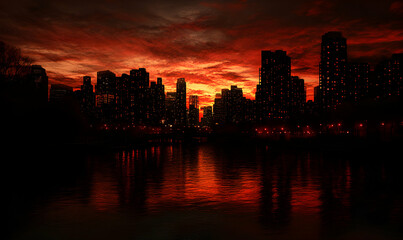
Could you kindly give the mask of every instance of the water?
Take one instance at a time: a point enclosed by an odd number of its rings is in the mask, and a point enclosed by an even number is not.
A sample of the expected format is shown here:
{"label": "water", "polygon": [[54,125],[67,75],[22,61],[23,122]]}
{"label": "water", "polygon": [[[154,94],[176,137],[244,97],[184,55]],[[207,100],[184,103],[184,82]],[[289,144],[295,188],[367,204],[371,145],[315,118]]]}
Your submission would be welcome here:
{"label": "water", "polygon": [[57,151],[40,155],[46,158],[46,164],[41,165],[23,162],[10,175],[14,176],[10,187],[12,193],[8,207],[11,218],[9,235],[11,239],[399,239],[402,235],[402,203],[401,180],[398,159],[383,152],[371,153],[362,149],[354,152],[341,150],[333,151],[276,149],[267,145],[225,147],[211,144],[195,145],[179,145],[146,147],[112,151],[92,152]]}

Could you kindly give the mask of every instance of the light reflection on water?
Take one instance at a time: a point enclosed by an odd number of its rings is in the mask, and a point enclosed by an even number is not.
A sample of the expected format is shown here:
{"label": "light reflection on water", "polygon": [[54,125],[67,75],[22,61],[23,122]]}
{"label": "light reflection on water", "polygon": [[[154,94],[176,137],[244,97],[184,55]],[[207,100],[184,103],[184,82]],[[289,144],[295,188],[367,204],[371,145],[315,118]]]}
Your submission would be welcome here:
{"label": "light reflection on water", "polygon": [[[90,155],[87,160],[86,173],[84,177],[77,177],[75,184],[59,190],[47,199],[47,204],[36,206],[34,218],[17,238],[39,239],[45,235],[59,239],[84,239],[89,238],[108,239],[112,238],[127,239],[218,239],[229,237],[233,239],[262,239],[268,236],[284,239],[318,239],[336,237],[354,239],[358,236],[371,238],[375,237],[385,237],[385,231],[391,233],[387,237],[393,239],[399,231],[383,227],[398,225],[399,216],[395,218],[391,217],[393,210],[401,211],[401,202],[394,199],[401,199],[401,195],[392,195],[378,187],[384,187],[394,179],[381,163],[369,167],[346,156],[304,151],[271,151],[264,147],[248,146],[236,148],[224,148],[208,145],[195,146],[176,145],[125,150],[103,155]],[[375,218],[383,218],[383,222],[377,223]],[[377,231],[372,232],[374,226],[379,227]]]}

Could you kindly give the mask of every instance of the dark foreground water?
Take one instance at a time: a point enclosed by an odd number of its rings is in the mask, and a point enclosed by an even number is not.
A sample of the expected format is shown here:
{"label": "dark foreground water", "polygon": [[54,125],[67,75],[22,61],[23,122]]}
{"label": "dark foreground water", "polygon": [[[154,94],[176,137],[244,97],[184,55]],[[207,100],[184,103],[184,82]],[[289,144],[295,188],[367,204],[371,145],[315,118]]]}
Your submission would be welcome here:
{"label": "dark foreground water", "polygon": [[146,147],[122,150],[88,151],[50,150],[46,153],[16,151],[7,161],[22,161],[4,170],[7,188],[5,214],[8,223],[6,237],[12,239],[210,239],[402,239],[403,206],[401,156],[386,152],[363,148],[352,151],[339,149],[317,150],[278,148],[268,145],[239,145],[224,147],[219,144],[177,145],[172,146]]}

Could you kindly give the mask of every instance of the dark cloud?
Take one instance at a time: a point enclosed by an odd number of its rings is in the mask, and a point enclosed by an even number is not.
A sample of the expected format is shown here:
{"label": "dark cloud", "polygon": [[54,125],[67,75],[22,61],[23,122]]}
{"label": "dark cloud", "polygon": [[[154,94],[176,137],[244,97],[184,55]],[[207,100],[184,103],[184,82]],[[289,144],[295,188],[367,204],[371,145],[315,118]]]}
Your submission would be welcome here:
{"label": "dark cloud", "polygon": [[380,1],[348,0],[334,1],[317,0],[267,1],[262,0],[250,1],[243,0],[227,1],[195,1],[181,0],[169,1],[157,0],[145,1],[111,0],[67,1],[39,0],[14,0],[0,3],[0,39],[21,48],[23,52],[34,58],[48,70],[51,82],[64,82],[74,85],[79,85],[83,74],[95,76],[97,71],[109,69],[119,74],[126,73],[133,68],[146,67],[152,77],[163,77],[168,89],[174,89],[176,78],[185,77],[191,87],[198,88],[191,91],[202,95],[201,99],[212,101],[215,92],[232,84],[243,87],[245,95],[253,97],[258,78],[258,72],[261,50],[285,50],[292,59],[292,74],[304,78],[307,84],[308,96],[312,96],[312,86],[317,84],[321,34],[330,31],[341,31],[348,40],[349,59],[356,61],[367,61],[374,63],[397,52],[402,52],[402,1]]}

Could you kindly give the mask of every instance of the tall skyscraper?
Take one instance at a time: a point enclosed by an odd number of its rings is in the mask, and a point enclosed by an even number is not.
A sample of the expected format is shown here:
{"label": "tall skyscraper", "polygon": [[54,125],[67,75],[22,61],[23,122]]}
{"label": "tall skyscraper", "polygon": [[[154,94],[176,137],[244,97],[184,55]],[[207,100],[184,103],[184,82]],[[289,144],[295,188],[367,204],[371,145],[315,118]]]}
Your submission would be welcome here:
{"label": "tall skyscraper", "polygon": [[245,96],[243,102],[244,106],[244,120],[248,123],[255,123],[256,119],[256,105],[254,100],[248,99],[246,99]]}
{"label": "tall skyscraper", "polygon": [[112,71],[107,70],[103,71],[97,72],[96,98],[96,106],[99,120],[104,123],[112,123],[117,119],[116,112],[116,76]]}
{"label": "tall skyscraper", "polygon": [[88,117],[92,119],[95,116],[93,116],[95,108],[95,101],[94,88],[91,82],[91,77],[87,76],[83,76],[83,83],[81,86],[81,96],[80,101],[81,111]]}
{"label": "tall skyscraper", "polygon": [[240,123],[244,121],[244,104],[243,99],[244,101],[242,88],[238,88],[236,85],[232,85],[231,87],[229,99],[228,104],[228,112],[227,112],[230,124],[231,123]]}
{"label": "tall skyscraper", "polygon": [[292,76],[291,85],[291,106],[290,110],[291,110],[290,114],[293,116],[296,116],[303,113],[304,111],[304,107],[306,100],[306,92],[304,83],[304,79],[301,79],[297,76]]}
{"label": "tall skyscraper", "polygon": [[190,126],[195,126],[199,125],[199,100],[197,95],[190,95],[189,98],[189,114],[188,121]]}
{"label": "tall skyscraper", "polygon": [[160,124],[164,118],[165,112],[165,87],[162,83],[162,78],[157,78],[157,83],[155,92],[155,96],[157,107],[156,105],[157,117]]}
{"label": "tall skyscraper", "polygon": [[370,67],[368,63],[349,63],[347,68],[346,81],[346,100],[351,102],[355,102],[359,101],[368,96],[369,80]]}
{"label": "tall skyscraper", "polygon": [[377,65],[375,70],[378,84],[381,99],[383,98],[396,97],[401,95],[403,88],[402,71],[402,67],[403,53],[398,54],[393,54],[391,58],[381,62]]}
{"label": "tall skyscraper", "polygon": [[143,89],[149,87],[149,74],[146,70],[145,68],[140,68],[138,69],[133,69],[130,71],[130,75],[133,79],[134,82],[132,83],[135,87]]}
{"label": "tall skyscraper", "polygon": [[199,106],[199,100],[198,95],[190,95],[189,98],[189,106],[194,106],[196,108],[200,107]]}
{"label": "tall skyscraper", "polygon": [[291,59],[287,55],[285,51],[278,50],[274,52],[270,51],[262,51],[261,60],[261,65],[259,77],[259,83],[257,86],[256,96],[257,112],[257,122],[263,122],[272,119],[283,119],[289,117],[290,105],[290,99],[291,95],[290,91],[291,77]]}
{"label": "tall skyscraper", "polygon": [[176,96],[176,92],[167,92],[165,100],[165,123],[171,125],[175,124],[175,116]]}
{"label": "tall skyscraper", "polygon": [[213,120],[214,124],[221,125],[225,123],[225,112],[223,99],[221,93],[217,93],[215,97],[213,108]]}
{"label": "tall skyscraper", "polygon": [[127,74],[122,74],[121,77],[117,77],[116,80],[116,97],[117,111],[117,115],[118,121],[121,123],[125,123],[126,124],[131,123],[130,112],[130,101],[129,92],[130,76]]}
{"label": "tall skyscraper", "polygon": [[203,115],[203,117],[201,119],[201,125],[204,126],[210,126],[212,125],[213,117],[213,111],[212,106],[204,106],[206,107],[202,107]]}
{"label": "tall skyscraper", "polygon": [[346,81],[347,47],[346,37],[345,39],[340,32],[328,32],[322,36],[321,51],[321,59],[319,65],[319,84],[321,97],[321,101],[320,105],[322,110],[326,111],[330,111],[335,109],[337,105],[341,104],[345,98],[346,94]]}
{"label": "tall skyscraper", "polygon": [[221,91],[221,95],[223,107],[223,113],[224,121],[223,123],[225,124],[230,122],[230,109],[229,105],[230,99],[230,90],[228,89],[222,89]]}
{"label": "tall skyscraper", "polygon": [[150,91],[151,102],[150,103],[150,120],[151,124],[155,125],[159,125],[163,119],[165,110],[165,97],[164,86],[162,83],[162,78],[157,78],[157,82],[151,82]]}
{"label": "tall skyscraper", "polygon": [[375,66],[375,69],[371,69],[369,73],[368,86],[368,94],[370,99],[379,101],[380,100],[382,95],[383,95],[383,86],[381,82],[379,81],[381,80],[378,76],[379,64]]}
{"label": "tall skyscraper", "polygon": [[145,124],[149,122],[150,118],[150,107],[151,97],[149,85],[149,74],[144,67],[138,69],[134,69],[130,71],[129,95],[130,103],[130,115],[133,123],[140,124]]}
{"label": "tall skyscraper", "polygon": [[321,102],[321,101],[320,87],[319,86],[315,86],[314,89],[314,100],[315,104],[317,104]]}
{"label": "tall skyscraper", "polygon": [[187,121],[187,116],[186,97],[186,83],[184,78],[180,78],[177,80],[176,87],[176,93],[175,112],[175,124],[178,125],[186,125]]}

